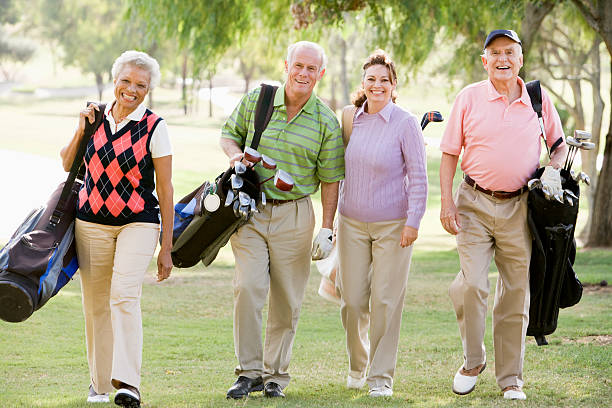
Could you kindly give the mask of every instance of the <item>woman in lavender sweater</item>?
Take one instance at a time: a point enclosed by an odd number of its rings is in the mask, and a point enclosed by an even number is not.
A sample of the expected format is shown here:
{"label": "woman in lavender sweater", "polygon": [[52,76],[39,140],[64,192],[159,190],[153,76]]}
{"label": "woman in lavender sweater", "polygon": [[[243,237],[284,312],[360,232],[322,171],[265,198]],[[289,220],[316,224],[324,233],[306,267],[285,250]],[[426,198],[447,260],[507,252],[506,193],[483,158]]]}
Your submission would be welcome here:
{"label": "woman in lavender sweater", "polygon": [[423,136],[416,117],[394,103],[397,78],[394,62],[382,51],[377,49],[363,64],[362,88],[355,95],[353,103],[357,108],[354,116],[352,131],[345,155],[345,180],[339,203],[339,217],[337,239],[340,263],[338,285],[341,295],[341,317],[346,333],[349,363],[348,388],[362,388],[367,381],[370,397],[392,396],[393,378],[396,363],[402,311],[410,264],[413,242],[417,239],[419,225],[425,211],[427,194],[426,162]]}

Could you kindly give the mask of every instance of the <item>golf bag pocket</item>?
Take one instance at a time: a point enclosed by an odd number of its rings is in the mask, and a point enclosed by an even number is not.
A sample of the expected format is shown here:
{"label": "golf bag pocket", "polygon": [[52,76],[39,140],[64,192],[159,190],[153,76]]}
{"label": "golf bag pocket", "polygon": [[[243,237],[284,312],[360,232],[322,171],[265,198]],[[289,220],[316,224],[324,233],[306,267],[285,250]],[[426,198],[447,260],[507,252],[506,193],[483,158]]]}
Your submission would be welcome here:
{"label": "golf bag pocket", "polygon": [[[193,220],[195,215],[201,216],[203,211],[203,201],[205,197],[211,190],[211,183],[206,181],[174,205],[174,213],[173,242],[174,244],[178,238]],[[160,244],[161,242],[161,234],[160,236]]]}
{"label": "golf bag pocket", "polygon": [[40,308],[65,285],[69,282],[78,269],[74,231],[77,193],[80,183],[75,183],[67,199],[67,209],[62,215],[57,223],[52,225],[49,221],[54,212],[63,188],[63,182],[52,195],[46,205],[32,212],[18,228],[9,241],[0,251],[0,319],[10,322],[20,322],[25,320],[36,310]]}

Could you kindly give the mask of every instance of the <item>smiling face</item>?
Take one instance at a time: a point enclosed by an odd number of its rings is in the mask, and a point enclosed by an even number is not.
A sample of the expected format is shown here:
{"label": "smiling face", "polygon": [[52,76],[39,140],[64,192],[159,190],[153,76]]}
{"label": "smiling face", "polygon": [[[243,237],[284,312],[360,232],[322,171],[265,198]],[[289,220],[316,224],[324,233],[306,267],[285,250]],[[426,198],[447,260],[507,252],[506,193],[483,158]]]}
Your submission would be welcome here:
{"label": "smiling face", "polygon": [[114,80],[114,93],[118,107],[126,110],[130,112],[136,109],[144,100],[149,90],[150,80],[150,73],[143,69],[133,65],[127,64],[122,69]]}
{"label": "smiling face", "polygon": [[510,82],[515,81],[523,64],[523,58],[521,46],[512,40],[506,37],[498,37],[490,43],[482,57],[483,66],[488,73],[489,79],[493,82]]}
{"label": "smiling face", "polygon": [[371,114],[372,108],[379,110],[383,108],[392,99],[392,94],[396,87],[396,85],[393,81],[388,68],[384,65],[377,64],[369,67],[365,70],[362,84],[368,103],[369,111]]}
{"label": "smiling face", "polygon": [[319,71],[322,63],[321,56],[315,49],[307,47],[301,47],[295,50],[290,61],[285,61],[285,67],[287,74],[287,81],[285,85],[285,92],[289,98],[301,98],[310,97],[316,83],[323,76],[324,70]]}

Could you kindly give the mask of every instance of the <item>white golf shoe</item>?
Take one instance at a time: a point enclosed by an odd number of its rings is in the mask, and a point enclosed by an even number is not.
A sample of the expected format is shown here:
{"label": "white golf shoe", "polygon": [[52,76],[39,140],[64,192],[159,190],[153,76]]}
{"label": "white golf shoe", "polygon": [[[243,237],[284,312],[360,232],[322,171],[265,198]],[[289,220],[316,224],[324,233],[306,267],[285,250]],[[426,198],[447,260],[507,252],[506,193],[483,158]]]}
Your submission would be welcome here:
{"label": "white golf shoe", "polygon": [[372,397],[391,397],[393,394],[393,390],[389,387],[385,385],[385,386],[378,387],[374,387],[369,390],[369,396]]}
{"label": "white golf shoe", "polygon": [[512,387],[507,387],[503,393],[503,395],[504,399],[513,400],[526,400],[526,394],[522,391],[520,387],[516,386],[510,386]]}
{"label": "white golf shoe", "polygon": [[483,372],[486,367],[486,361],[481,368],[476,376],[469,376],[461,374],[462,365],[456,373],[453,382],[452,391],[456,394],[460,395],[464,395],[468,394],[474,390],[476,385],[477,379],[479,374]]}
{"label": "white golf shoe", "polygon": [[92,385],[90,385],[87,400],[88,403],[109,403],[110,401],[109,397],[109,393],[98,394],[94,389]]}
{"label": "white golf shoe", "polygon": [[355,378],[348,374],[347,379],[347,388],[352,389],[360,389],[365,385],[366,379],[365,377],[359,378],[360,379]]}

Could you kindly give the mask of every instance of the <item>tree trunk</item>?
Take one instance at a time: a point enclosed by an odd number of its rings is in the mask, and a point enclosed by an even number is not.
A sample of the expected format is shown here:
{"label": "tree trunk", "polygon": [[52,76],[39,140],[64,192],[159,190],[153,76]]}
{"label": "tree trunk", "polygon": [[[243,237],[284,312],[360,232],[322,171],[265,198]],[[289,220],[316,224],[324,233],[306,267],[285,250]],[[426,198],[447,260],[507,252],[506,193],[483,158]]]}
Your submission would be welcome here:
{"label": "tree trunk", "polygon": [[543,20],[552,10],[555,4],[555,0],[530,0],[525,6],[525,16],[522,22],[520,36],[524,59],[524,64],[519,73],[520,77],[524,79],[526,83],[529,81],[528,77],[529,73],[527,67],[526,69],[529,52]]}
{"label": "tree trunk", "polygon": [[186,53],[184,55],[182,69],[182,95],[183,105],[184,115],[187,116],[188,112],[188,106],[187,97],[188,99],[187,90],[187,86],[186,81],[187,77],[187,73],[188,57]]}
{"label": "tree trunk", "polygon": [[[591,127],[592,141],[596,146],[595,150],[587,151],[580,151],[581,157],[582,170],[590,176],[591,184],[586,190],[586,196],[589,208],[589,215],[585,226],[580,234],[580,238],[584,241],[588,239],[592,222],[592,218],[594,210],[594,200],[598,177],[596,164],[600,143],[604,109],[605,105],[600,91],[601,85],[601,72],[600,49],[601,39],[596,35],[591,50],[591,59],[592,71],[588,79],[592,88],[593,106],[593,114]],[[583,198],[585,196],[583,191]]]}
{"label": "tree trunk", "polygon": [[[602,169],[599,175],[595,196],[595,201],[593,207],[592,223],[587,246],[594,247],[612,247],[612,110],[611,108],[609,129],[606,137]],[[609,93],[612,102],[612,86]],[[612,64],[611,66],[611,78],[612,76]]]}
{"label": "tree trunk", "polygon": [[340,43],[341,65],[341,78],[343,89],[343,106],[350,103],[350,85],[348,80],[347,71],[347,45],[345,40],[342,37],[339,39]]}
{"label": "tree trunk", "polygon": [[331,93],[330,108],[335,112],[337,109],[336,87],[336,82],[333,77],[331,83]]}
{"label": "tree trunk", "polygon": [[98,101],[102,102],[102,94],[104,89],[104,85],[103,76],[101,73],[95,73],[95,76],[98,93]]}

